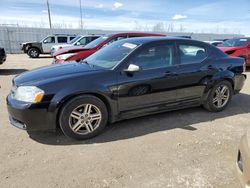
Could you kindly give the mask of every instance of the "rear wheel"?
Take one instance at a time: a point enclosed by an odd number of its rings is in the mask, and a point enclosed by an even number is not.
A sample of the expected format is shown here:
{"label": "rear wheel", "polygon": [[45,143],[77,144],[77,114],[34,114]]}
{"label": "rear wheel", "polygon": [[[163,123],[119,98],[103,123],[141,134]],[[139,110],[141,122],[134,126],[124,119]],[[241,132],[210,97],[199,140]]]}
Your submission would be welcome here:
{"label": "rear wheel", "polygon": [[108,115],[107,109],[104,103],[98,98],[94,96],[88,95],[84,95],[75,98],[68,102],[62,109],[59,118],[59,123],[62,130],[65,135],[71,138],[78,139],[88,139],[93,137],[99,134],[103,130],[107,123]]}
{"label": "rear wheel", "polygon": [[221,111],[225,109],[229,103],[232,97],[233,91],[231,83],[227,81],[221,81],[212,88],[206,101],[205,102],[204,107],[208,110],[213,112],[217,112]]}
{"label": "rear wheel", "polygon": [[32,58],[38,58],[40,54],[39,50],[36,48],[30,48],[28,51],[28,55]]}

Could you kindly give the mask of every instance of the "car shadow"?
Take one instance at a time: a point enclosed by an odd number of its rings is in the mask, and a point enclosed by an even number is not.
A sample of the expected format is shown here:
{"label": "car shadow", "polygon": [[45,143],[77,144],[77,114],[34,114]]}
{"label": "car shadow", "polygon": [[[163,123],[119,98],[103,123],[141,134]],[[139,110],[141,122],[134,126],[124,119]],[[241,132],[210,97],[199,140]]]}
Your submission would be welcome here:
{"label": "car shadow", "polygon": [[173,129],[184,129],[188,131],[194,131],[198,129],[202,125],[197,123],[207,122],[211,122],[217,119],[233,116],[241,114],[245,114],[250,112],[250,95],[244,94],[240,94],[233,97],[233,99],[227,109],[221,112],[217,113],[212,113],[207,111],[200,107],[169,112],[137,118],[126,120],[112,124],[107,126],[102,134],[96,137],[89,140],[82,141],[78,141],[68,138],[63,135],[61,131],[58,131],[54,133],[50,132],[29,132],[29,137],[38,142],[43,144],[54,145],[70,145],[85,144],[104,143],[138,137],[153,133],[166,131]]}
{"label": "car shadow", "polygon": [[10,75],[15,75],[20,74],[26,71],[29,71],[26,69],[0,69],[0,76],[3,75],[7,76]]}

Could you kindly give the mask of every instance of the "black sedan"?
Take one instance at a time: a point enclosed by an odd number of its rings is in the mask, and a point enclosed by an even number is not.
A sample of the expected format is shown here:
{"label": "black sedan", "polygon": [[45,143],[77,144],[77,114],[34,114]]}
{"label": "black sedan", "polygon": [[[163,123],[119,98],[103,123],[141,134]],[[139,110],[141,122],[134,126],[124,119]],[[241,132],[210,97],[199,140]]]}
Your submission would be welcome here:
{"label": "black sedan", "polygon": [[11,124],[22,129],[29,131],[54,130],[59,126],[65,135],[77,139],[87,139],[97,135],[103,130],[106,124],[135,117],[161,112],[202,105],[209,111],[217,112],[225,109],[230,101],[232,96],[242,89],[246,77],[243,73],[245,68],[244,59],[230,57],[215,47],[205,43],[183,38],[149,37],[147,38],[133,38],[119,41],[106,47],[79,63],[73,62],[60,65],[52,65],[21,74],[13,79],[13,86],[7,98],[7,104]]}

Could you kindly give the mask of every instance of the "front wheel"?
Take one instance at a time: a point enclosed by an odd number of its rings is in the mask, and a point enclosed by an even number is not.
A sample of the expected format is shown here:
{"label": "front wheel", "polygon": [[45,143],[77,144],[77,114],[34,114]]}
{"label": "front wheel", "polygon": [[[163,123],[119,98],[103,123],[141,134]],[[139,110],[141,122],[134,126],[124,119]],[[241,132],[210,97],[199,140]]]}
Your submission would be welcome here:
{"label": "front wheel", "polygon": [[28,55],[32,58],[38,58],[40,54],[39,50],[36,48],[30,48],[28,51]]}
{"label": "front wheel", "polygon": [[208,110],[214,112],[218,112],[224,110],[227,106],[231,100],[233,92],[232,85],[230,82],[226,81],[222,81],[218,83],[211,89],[211,90],[207,99],[205,102],[204,107]]}
{"label": "front wheel", "polygon": [[91,138],[98,135],[103,130],[107,123],[108,115],[107,109],[104,103],[98,98],[94,96],[88,95],[84,95],[71,99],[62,109],[59,118],[59,123],[62,130],[65,135],[71,138],[82,140]]}

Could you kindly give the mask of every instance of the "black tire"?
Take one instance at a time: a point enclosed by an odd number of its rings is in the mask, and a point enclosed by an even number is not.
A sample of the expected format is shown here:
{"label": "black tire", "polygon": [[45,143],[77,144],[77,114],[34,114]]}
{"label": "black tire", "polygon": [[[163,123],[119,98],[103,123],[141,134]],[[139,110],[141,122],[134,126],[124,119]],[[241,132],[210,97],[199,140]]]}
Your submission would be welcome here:
{"label": "black tire", "polygon": [[38,58],[40,54],[40,51],[36,48],[30,48],[27,53],[29,56],[29,57],[34,58]]}
{"label": "black tire", "polygon": [[[204,103],[203,107],[209,111],[214,112],[219,112],[224,110],[228,105],[231,100],[233,93],[232,85],[229,81],[223,80],[215,85],[210,91],[207,99]],[[214,100],[216,96],[216,90],[223,87],[226,87],[228,90],[228,99],[223,102],[225,102],[223,106],[219,107],[218,108],[218,104],[214,104]]]}
{"label": "black tire", "polygon": [[[100,134],[105,127],[107,123],[108,117],[108,112],[105,104],[98,98],[94,96],[90,95],[82,95],[72,99],[63,106],[59,115],[59,124],[62,131],[65,135],[71,138],[79,140],[83,140],[87,139],[92,138]],[[79,133],[73,131],[72,125],[71,124],[72,118],[71,116],[73,111],[77,109],[79,106],[88,105],[93,105],[94,108],[98,109],[101,115],[101,119],[99,120],[98,127],[91,132],[88,132],[89,129],[86,128],[89,127],[84,125],[84,126],[80,128]],[[85,120],[81,119],[82,117],[77,120],[76,121],[76,125],[78,121],[82,121],[81,120],[85,122]],[[80,112],[84,117],[83,112]],[[84,108],[85,111],[85,107],[81,107]],[[96,120],[92,121],[93,122]]]}

